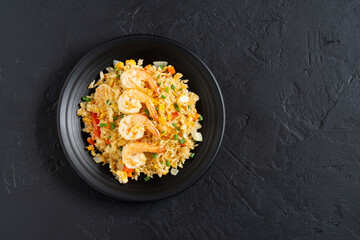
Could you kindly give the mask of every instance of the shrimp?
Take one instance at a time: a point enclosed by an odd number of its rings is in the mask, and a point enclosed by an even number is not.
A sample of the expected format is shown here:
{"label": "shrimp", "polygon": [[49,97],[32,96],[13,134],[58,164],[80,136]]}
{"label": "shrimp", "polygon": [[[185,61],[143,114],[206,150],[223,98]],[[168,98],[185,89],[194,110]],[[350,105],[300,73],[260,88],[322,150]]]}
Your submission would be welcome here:
{"label": "shrimp", "polygon": [[119,109],[122,113],[127,114],[138,113],[142,107],[141,103],[145,103],[148,110],[150,114],[153,119],[157,119],[157,113],[155,108],[152,102],[150,97],[144,93],[138,90],[134,89],[128,89],[120,96],[117,102],[118,104]]}
{"label": "shrimp", "polygon": [[129,140],[135,140],[143,137],[145,131],[144,126],[157,138],[161,137],[159,132],[155,126],[145,115],[139,114],[132,114],[126,116],[120,121],[119,128],[119,132],[124,139]]}
{"label": "shrimp", "polygon": [[146,162],[146,157],[144,153],[145,152],[161,153],[165,152],[166,148],[165,146],[156,146],[143,142],[139,142],[135,143],[130,143],[124,146],[122,152],[122,158],[123,162],[127,168],[132,169],[137,168],[145,164]]}
{"label": "shrimp", "polygon": [[94,95],[94,99],[96,104],[101,107],[105,105],[105,101],[110,98],[109,97],[109,96],[112,92],[112,90],[110,86],[106,84],[102,84],[97,87]]}
{"label": "shrimp", "polygon": [[135,89],[142,90],[141,85],[142,81],[146,82],[149,86],[155,93],[157,96],[160,93],[159,88],[156,82],[151,75],[147,72],[141,69],[138,69],[133,68],[126,70],[121,76],[121,83],[124,88],[131,88]]}

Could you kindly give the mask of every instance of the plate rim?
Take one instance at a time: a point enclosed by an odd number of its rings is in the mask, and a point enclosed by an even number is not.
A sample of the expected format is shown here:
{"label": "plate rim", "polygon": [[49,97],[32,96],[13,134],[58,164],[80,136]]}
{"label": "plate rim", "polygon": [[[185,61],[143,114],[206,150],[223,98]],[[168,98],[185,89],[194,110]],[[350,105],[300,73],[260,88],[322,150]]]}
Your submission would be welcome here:
{"label": "plate rim", "polygon": [[[223,141],[225,129],[226,121],[226,111],[225,107],[224,100],[221,90],[216,78],[212,72],[202,59],[201,59],[191,50],[187,47],[180,43],[176,41],[166,37],[150,34],[131,34],[129,35],[125,35],[113,38],[109,40],[102,42],[85,54],[75,65],[67,76],[66,81],[63,83],[59,98],[57,109],[57,130],[58,136],[62,150],[67,160],[75,171],[81,178],[83,181],[94,189],[107,196],[120,200],[128,202],[147,202],[160,200],[168,198],[176,195],[184,191],[196,183],[208,170],[213,163],[218,154]],[[149,198],[145,200],[129,198],[120,197],[104,190],[99,187],[87,178],[75,165],[70,157],[64,144],[63,139],[61,127],[61,117],[60,113],[65,91],[68,84],[74,73],[78,68],[81,64],[84,61],[91,55],[99,49],[105,45],[122,39],[128,38],[132,38],[135,37],[147,37],[164,40],[172,43],[184,49],[190,53],[193,57],[203,65],[210,75],[215,85],[220,98],[222,111],[223,113],[221,118],[222,122],[222,126],[218,145],[215,152],[206,166],[202,172],[196,176],[195,176],[193,180],[184,187],[172,193],[165,196],[159,197]]]}

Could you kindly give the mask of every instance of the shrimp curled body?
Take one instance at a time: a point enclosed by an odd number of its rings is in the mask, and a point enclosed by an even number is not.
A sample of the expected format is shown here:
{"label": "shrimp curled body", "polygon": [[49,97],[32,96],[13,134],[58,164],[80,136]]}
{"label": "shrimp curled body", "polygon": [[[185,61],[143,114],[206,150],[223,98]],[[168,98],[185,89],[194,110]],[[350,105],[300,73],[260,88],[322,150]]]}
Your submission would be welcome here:
{"label": "shrimp curled body", "polygon": [[102,84],[97,87],[94,95],[94,99],[96,104],[97,105],[101,107],[105,105],[106,100],[110,98],[108,97],[112,94],[112,90],[110,86],[106,84]]}
{"label": "shrimp curled body", "polygon": [[146,162],[146,157],[144,153],[145,152],[161,153],[165,152],[166,147],[164,146],[156,146],[143,142],[139,142],[135,143],[130,143],[124,146],[122,152],[122,158],[123,162],[127,168],[132,169],[137,168],[145,164]]}
{"label": "shrimp curled body", "polygon": [[129,114],[138,113],[142,107],[141,103],[145,103],[148,110],[152,118],[156,119],[157,117],[157,113],[155,108],[152,102],[150,97],[144,93],[138,90],[134,89],[128,89],[120,96],[117,102],[120,111],[125,114]]}
{"label": "shrimp curled body", "polygon": [[134,140],[142,138],[144,134],[145,128],[150,132],[157,138],[161,137],[159,132],[155,126],[145,115],[139,114],[132,114],[126,116],[120,121],[119,128],[119,132],[122,137],[126,140]]}
{"label": "shrimp curled body", "polygon": [[121,75],[121,83],[124,88],[131,88],[141,90],[143,89],[141,87],[142,81],[146,82],[149,86],[155,93],[157,96],[159,93],[159,89],[157,83],[149,73],[141,69],[132,68],[127,70]]}

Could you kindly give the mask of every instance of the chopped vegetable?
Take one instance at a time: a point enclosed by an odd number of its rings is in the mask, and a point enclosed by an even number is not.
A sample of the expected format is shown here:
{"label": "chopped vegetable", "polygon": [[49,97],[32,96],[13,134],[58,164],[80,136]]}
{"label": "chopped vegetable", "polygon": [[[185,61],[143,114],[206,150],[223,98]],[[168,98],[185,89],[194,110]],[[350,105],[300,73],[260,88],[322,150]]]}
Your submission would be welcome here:
{"label": "chopped vegetable", "polygon": [[136,64],[135,60],[131,59],[130,60],[126,60],[125,64],[128,65],[136,65]]}
{"label": "chopped vegetable", "polygon": [[199,119],[199,121],[203,121],[203,118],[200,114]]}
{"label": "chopped vegetable", "polygon": [[114,116],[113,119],[114,121],[117,120],[117,116]]}
{"label": "chopped vegetable", "polygon": [[199,141],[199,142],[203,141],[203,139],[202,134],[195,129],[194,128],[191,132],[191,134],[193,138],[195,141]]}
{"label": "chopped vegetable", "polygon": [[121,147],[120,145],[119,150],[122,151],[123,149],[122,145]]}
{"label": "chopped vegetable", "polygon": [[158,66],[162,69],[165,67],[162,65]]}
{"label": "chopped vegetable", "polygon": [[94,136],[99,138],[101,133],[101,131],[99,125],[99,120],[97,114],[93,112],[89,113],[91,114],[92,120],[92,125],[94,129]]}
{"label": "chopped vegetable", "polygon": [[96,163],[104,162],[105,161],[104,157],[98,154],[93,158]]}
{"label": "chopped vegetable", "polygon": [[116,128],[114,122],[110,122],[111,130],[114,130]]}
{"label": "chopped vegetable", "polygon": [[87,102],[91,101],[91,99],[87,97],[83,96],[85,97],[82,97],[82,100]]}
{"label": "chopped vegetable", "polygon": [[157,83],[159,87],[161,84],[161,82],[160,82]]}
{"label": "chopped vegetable", "polygon": [[[157,78],[160,79],[160,75],[159,73]],[[161,83],[160,82],[160,84],[161,84]],[[160,85],[159,84],[159,86],[160,86]]]}
{"label": "chopped vegetable", "polygon": [[109,104],[109,100],[110,99],[106,100],[106,104]]}
{"label": "chopped vegetable", "polygon": [[153,158],[156,159],[157,157],[157,153],[153,153]]}
{"label": "chopped vegetable", "polygon": [[195,113],[194,120],[195,121],[197,121],[198,120],[200,115],[197,113]]}
{"label": "chopped vegetable", "polygon": [[156,110],[160,110],[159,109],[156,105],[155,108]]}
{"label": "chopped vegetable", "polygon": [[117,78],[120,78],[120,75],[118,73]]}
{"label": "chopped vegetable", "polygon": [[166,94],[167,93],[169,92],[169,88],[167,86],[165,89]]}
{"label": "chopped vegetable", "polygon": [[191,109],[191,105],[188,105],[188,109]]}
{"label": "chopped vegetable", "polygon": [[148,109],[145,109],[144,111],[146,115],[149,115],[149,113]]}
{"label": "chopped vegetable", "polygon": [[121,117],[122,120],[125,116],[125,115],[124,113]]}
{"label": "chopped vegetable", "polygon": [[150,180],[150,178],[151,177],[147,176],[143,179],[146,181]]}
{"label": "chopped vegetable", "polygon": [[178,135],[176,133],[174,136],[174,140],[178,140]]}
{"label": "chopped vegetable", "polygon": [[169,167],[170,167],[170,164],[168,160],[166,160],[166,166]]}
{"label": "chopped vegetable", "polygon": [[153,118],[151,117],[149,117],[149,120],[153,121]]}
{"label": "chopped vegetable", "polygon": [[161,67],[162,65],[162,68],[168,64],[168,62],[164,61],[154,61],[153,64],[155,67]]}
{"label": "chopped vegetable", "polygon": [[161,95],[162,100],[163,99],[165,99],[167,98],[163,95]]}
{"label": "chopped vegetable", "polygon": [[172,120],[173,120],[180,114],[177,112],[173,113],[172,114]]}
{"label": "chopped vegetable", "polygon": [[107,125],[107,123],[100,123],[99,127],[100,125],[100,128],[108,126]]}
{"label": "chopped vegetable", "polygon": [[196,153],[191,153],[190,156],[190,158],[193,158],[195,154]]}
{"label": "chopped vegetable", "polygon": [[124,63],[120,61],[116,60],[113,60],[113,64],[115,68],[116,67],[120,69],[121,68],[124,66]]}
{"label": "chopped vegetable", "polygon": [[168,70],[168,71],[171,75],[175,74],[175,68],[173,66],[169,66],[167,70]]}
{"label": "chopped vegetable", "polygon": [[174,91],[176,89],[174,85],[171,85],[171,87]]}
{"label": "chopped vegetable", "polygon": [[170,172],[172,175],[176,176],[178,174],[179,170],[174,168],[172,168]]}
{"label": "chopped vegetable", "polygon": [[182,88],[178,89],[181,91],[182,91]]}
{"label": "chopped vegetable", "polygon": [[87,141],[90,145],[94,145],[96,143],[92,140],[93,139],[89,137],[88,139],[87,137]]}
{"label": "chopped vegetable", "polygon": [[127,174],[127,177],[132,177],[132,172],[133,174],[134,169],[130,169],[125,166],[124,165],[123,172],[124,170]]}
{"label": "chopped vegetable", "polygon": [[117,67],[115,67],[115,71],[118,71],[121,70]]}
{"label": "chopped vegetable", "polygon": [[174,106],[177,112],[180,112],[180,109],[177,103],[175,103]]}
{"label": "chopped vegetable", "polygon": [[178,141],[181,143],[179,144],[183,144],[187,141],[185,139],[182,139]]}
{"label": "chopped vegetable", "polygon": [[160,164],[163,164],[163,161],[160,161]]}
{"label": "chopped vegetable", "polygon": [[164,134],[165,132],[166,131],[162,131],[161,134]]}
{"label": "chopped vegetable", "polygon": [[111,136],[109,136],[108,139],[111,139]]}
{"label": "chopped vegetable", "polygon": [[166,121],[164,117],[160,116],[159,118],[158,116],[158,120],[161,125],[165,125]]}

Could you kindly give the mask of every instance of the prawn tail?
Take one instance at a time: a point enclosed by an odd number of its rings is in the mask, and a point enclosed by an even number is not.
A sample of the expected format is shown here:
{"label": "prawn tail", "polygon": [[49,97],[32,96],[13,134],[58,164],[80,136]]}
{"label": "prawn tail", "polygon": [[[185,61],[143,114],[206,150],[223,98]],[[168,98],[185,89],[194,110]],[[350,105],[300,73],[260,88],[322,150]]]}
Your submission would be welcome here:
{"label": "prawn tail", "polygon": [[160,93],[159,88],[155,80],[154,82],[154,79],[150,78],[149,78],[147,81],[149,85],[149,87],[153,90],[156,95],[159,95]]}
{"label": "prawn tail", "polygon": [[157,151],[155,152],[160,153],[164,153],[166,150],[166,146],[160,146],[156,147],[157,149],[156,148]]}
{"label": "prawn tail", "polygon": [[158,130],[153,123],[149,120],[148,121],[146,125],[147,128],[152,134],[154,136],[157,138],[161,137],[160,136],[160,134]]}
{"label": "prawn tail", "polygon": [[151,101],[150,99],[146,104],[148,110],[150,114],[153,119],[157,119],[158,115],[157,117],[157,114],[156,110],[152,102]]}

